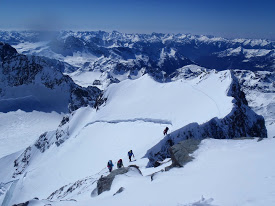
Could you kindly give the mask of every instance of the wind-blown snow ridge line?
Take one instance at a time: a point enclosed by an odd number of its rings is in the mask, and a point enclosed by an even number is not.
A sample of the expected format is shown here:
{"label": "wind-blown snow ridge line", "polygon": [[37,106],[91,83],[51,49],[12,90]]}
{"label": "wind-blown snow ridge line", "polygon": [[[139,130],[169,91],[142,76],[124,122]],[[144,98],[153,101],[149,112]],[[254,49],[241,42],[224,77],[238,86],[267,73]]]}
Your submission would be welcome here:
{"label": "wind-blown snow ridge line", "polygon": [[115,124],[122,123],[135,122],[139,121],[152,123],[157,124],[167,124],[172,125],[172,122],[168,120],[155,119],[147,118],[134,118],[134,119],[118,120],[109,120],[111,121],[103,120],[99,120],[91,122],[85,125],[84,128],[90,125],[97,123],[106,123]]}

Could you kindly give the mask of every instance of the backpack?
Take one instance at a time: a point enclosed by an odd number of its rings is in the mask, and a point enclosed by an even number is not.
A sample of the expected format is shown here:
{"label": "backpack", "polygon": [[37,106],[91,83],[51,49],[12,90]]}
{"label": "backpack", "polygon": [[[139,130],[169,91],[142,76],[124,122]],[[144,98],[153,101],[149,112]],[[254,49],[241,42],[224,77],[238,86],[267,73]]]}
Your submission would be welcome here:
{"label": "backpack", "polygon": [[120,159],[117,164],[119,168],[120,167],[122,166],[122,159]]}
{"label": "backpack", "polygon": [[108,165],[108,167],[112,167],[112,165],[113,165],[111,160],[109,160]]}

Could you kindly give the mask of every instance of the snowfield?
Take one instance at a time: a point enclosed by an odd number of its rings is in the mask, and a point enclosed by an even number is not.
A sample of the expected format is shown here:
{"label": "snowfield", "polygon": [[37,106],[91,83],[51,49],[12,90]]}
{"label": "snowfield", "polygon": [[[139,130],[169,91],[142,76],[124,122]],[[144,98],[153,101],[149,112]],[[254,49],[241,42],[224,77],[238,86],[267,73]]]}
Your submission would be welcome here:
{"label": "snowfield", "polygon": [[[198,77],[188,80],[180,79],[176,81],[167,83],[161,83],[154,81],[150,76],[145,75],[135,80],[127,80],[109,86],[102,97],[108,100],[96,110],[90,107],[83,107],[73,112],[68,122],[63,125],[60,130],[47,132],[47,142],[53,143],[42,152],[34,146],[26,150],[26,160],[24,160],[22,174],[15,174],[14,161],[21,153],[17,153],[0,159],[0,189],[5,192],[0,197],[1,206],[6,206],[24,202],[37,197],[41,200],[32,200],[30,205],[35,206],[48,204],[61,206],[114,205],[148,205],[165,206],[169,205],[182,206],[192,205],[211,206],[217,205],[226,206],[238,205],[242,206],[247,205],[251,206],[270,205],[275,202],[275,167],[271,159],[275,154],[275,139],[269,138],[259,142],[255,139],[251,140],[219,140],[207,139],[202,141],[199,149],[192,155],[196,158],[183,168],[175,168],[167,172],[156,173],[152,182],[149,175],[162,169],[172,163],[167,158],[162,166],[155,168],[146,168],[149,159],[143,158],[147,151],[163,139],[162,131],[167,125],[170,129],[169,133],[193,122],[204,123],[215,117],[222,118],[232,111],[233,106],[232,97],[227,96],[232,80],[230,71],[215,72],[215,71],[201,73]],[[138,165],[144,176],[139,175],[134,171],[115,177],[111,190],[95,197],[91,197],[91,193],[96,185],[92,184],[83,191],[77,188],[74,193],[52,202],[46,199],[54,192],[64,186],[89,177],[104,175],[108,174],[106,166],[108,160],[112,159],[115,166],[118,159],[122,158],[125,166],[130,164],[127,157],[127,153],[131,148],[134,152],[136,161],[132,163]],[[58,146],[54,144],[56,133],[61,131],[64,136],[64,142]],[[125,191],[115,196],[112,195],[121,187],[125,187]]]}
{"label": "snowfield", "polygon": [[[47,200],[39,201],[32,200],[31,206],[38,206],[48,204],[59,206],[77,206],[96,205],[100,206],[111,205],[129,205],[129,201],[134,206],[144,205],[145,206],[165,206],[169,205],[180,206],[230,206],[234,205],[239,206],[260,206],[273,205],[275,201],[275,166],[271,162],[271,157],[275,155],[275,138],[269,138],[259,142],[255,139],[253,140],[219,140],[209,139],[203,140],[198,150],[193,153],[194,160],[186,165],[184,168],[175,168],[167,172],[162,172],[157,174],[152,182],[150,176],[141,176],[133,172],[118,176],[114,180],[111,190],[103,193],[99,196],[95,197],[90,196],[91,191],[73,196],[64,201],[51,202]],[[125,191],[115,196],[112,195],[121,187],[125,187]],[[42,184],[43,188],[47,187],[47,184]],[[158,167],[153,170],[156,171],[160,170]],[[139,164],[138,160],[135,164]],[[35,189],[42,187],[40,186]]]}
{"label": "snowfield", "polygon": [[[136,80],[126,80],[118,84],[112,84],[105,93],[105,97],[110,100],[106,104],[96,116],[96,120],[123,120],[146,119],[151,119],[151,121],[160,122],[168,122],[173,129],[177,129],[189,123],[194,122],[203,123],[213,117],[217,117],[221,118],[228,114],[232,108],[232,97],[227,97],[227,90],[231,82],[230,71],[221,72],[215,75],[214,71],[206,76],[202,75],[197,78],[190,81],[179,80],[171,83],[158,83],[146,75]],[[196,109],[190,109],[191,107]]]}
{"label": "snowfield", "polygon": [[[209,139],[203,140],[199,149],[192,155],[196,158],[183,168],[176,168],[166,172],[160,173],[156,176],[154,181],[150,181],[150,177],[142,177],[138,176],[130,177],[123,175],[115,179],[111,191],[92,199],[88,198],[82,202],[71,204],[74,205],[128,205],[130,201],[132,205],[156,205],[160,206],[175,205],[213,206],[215,205],[230,206],[234,205],[238,206],[251,205],[260,206],[273,205],[275,201],[275,168],[274,164],[270,164],[271,158],[274,154],[275,139],[270,138],[259,142],[256,140],[219,140]],[[114,197],[113,194],[122,186],[126,188],[124,192]],[[202,196],[207,199],[204,201],[199,201]],[[65,204],[60,202],[58,205],[67,205]],[[196,204],[196,202],[201,202],[201,204]]]}
{"label": "snowfield", "polygon": [[25,112],[21,110],[5,113],[0,113],[0,158],[24,149],[30,145],[34,143],[34,142],[40,135],[46,131],[52,130],[56,129],[59,124],[61,120],[63,115],[55,112],[47,113],[35,111],[31,112]]}

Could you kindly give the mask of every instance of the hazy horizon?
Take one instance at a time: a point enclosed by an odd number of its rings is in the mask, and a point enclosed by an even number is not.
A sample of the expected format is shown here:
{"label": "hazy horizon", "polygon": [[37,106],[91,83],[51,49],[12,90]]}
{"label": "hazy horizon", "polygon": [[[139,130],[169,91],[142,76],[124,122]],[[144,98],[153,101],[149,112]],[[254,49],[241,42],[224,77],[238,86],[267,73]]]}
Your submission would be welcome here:
{"label": "hazy horizon", "polygon": [[167,1],[161,0],[141,1],[125,0],[107,0],[103,2],[97,1],[81,0],[77,1],[69,0],[65,1],[61,0],[57,2],[53,0],[43,1],[26,0],[24,1],[17,0],[11,1],[4,0],[0,2],[0,30],[27,30],[36,28],[45,29],[62,30],[85,31],[111,31],[115,30],[124,33],[132,33],[149,34],[154,32],[159,33],[178,33],[200,35],[209,35],[231,39],[236,38],[246,38],[275,40],[275,28],[274,24],[275,16],[273,9],[275,6],[275,2],[267,0],[258,1],[254,0],[238,0],[225,1],[211,0],[207,1],[203,0],[196,0],[192,1],[184,0],[175,0]]}

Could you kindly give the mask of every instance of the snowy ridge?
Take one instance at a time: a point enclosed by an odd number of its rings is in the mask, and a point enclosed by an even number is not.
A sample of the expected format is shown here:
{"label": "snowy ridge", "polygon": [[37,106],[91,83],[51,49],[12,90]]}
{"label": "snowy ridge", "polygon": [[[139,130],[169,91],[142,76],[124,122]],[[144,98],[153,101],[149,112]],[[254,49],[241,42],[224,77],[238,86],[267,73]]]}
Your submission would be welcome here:
{"label": "snowy ridge", "polygon": [[155,146],[147,151],[146,156],[150,161],[148,166],[154,166],[156,161],[161,161],[165,159],[170,157],[169,148],[173,145],[178,143],[183,140],[195,138],[196,139],[214,138],[217,139],[231,139],[241,137],[254,137],[267,138],[267,131],[265,125],[265,121],[263,117],[256,114],[252,109],[248,107],[248,104],[244,94],[242,91],[237,79],[231,71],[232,82],[229,90],[227,95],[234,97],[234,106],[231,112],[226,116],[222,119],[214,118],[205,123],[201,125],[197,123],[192,123],[180,129],[175,131],[168,135],[163,139]]}

